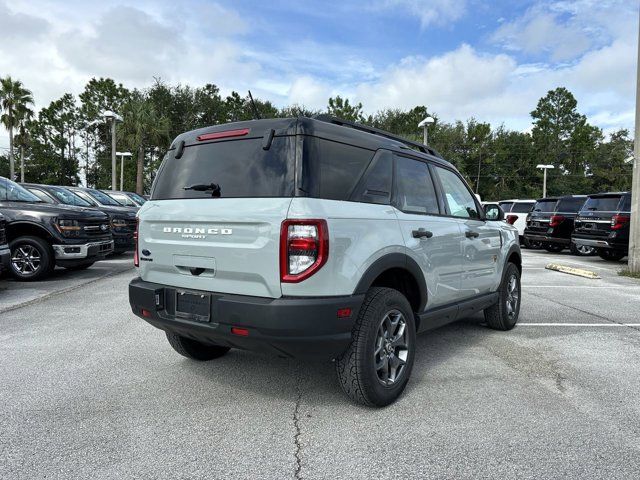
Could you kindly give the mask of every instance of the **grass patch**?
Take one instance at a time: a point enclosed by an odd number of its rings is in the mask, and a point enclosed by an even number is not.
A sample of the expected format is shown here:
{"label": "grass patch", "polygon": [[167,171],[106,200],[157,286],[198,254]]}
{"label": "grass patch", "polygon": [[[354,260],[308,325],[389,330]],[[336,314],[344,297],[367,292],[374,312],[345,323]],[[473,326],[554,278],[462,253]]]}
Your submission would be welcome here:
{"label": "grass patch", "polygon": [[636,273],[631,272],[628,268],[626,268],[621,270],[617,273],[621,276],[629,277],[631,278],[640,279],[640,272]]}

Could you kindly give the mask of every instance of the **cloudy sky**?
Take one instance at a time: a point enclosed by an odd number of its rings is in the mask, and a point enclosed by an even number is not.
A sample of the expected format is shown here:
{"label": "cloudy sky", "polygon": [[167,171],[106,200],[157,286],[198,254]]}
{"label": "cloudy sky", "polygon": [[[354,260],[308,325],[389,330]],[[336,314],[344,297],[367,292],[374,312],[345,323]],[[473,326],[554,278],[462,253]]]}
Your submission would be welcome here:
{"label": "cloudy sky", "polygon": [[[635,0],[529,1],[525,0],[405,0],[358,1],[354,0],[293,1],[273,0],[111,1],[92,2],[78,1],[0,0],[0,77],[8,74],[23,81],[33,92],[39,108],[67,92],[78,93],[92,76],[109,76],[131,88],[149,86],[157,76],[169,82],[194,85],[216,83],[223,92],[252,90],[253,94],[281,105],[296,103],[317,109],[326,106],[329,96],[340,94],[363,103],[366,113],[387,107],[409,108],[422,103],[447,121],[472,117],[520,130],[530,129],[530,113],[539,97],[557,86],[566,86],[577,96],[580,110],[607,132],[622,127],[633,129],[638,27],[638,6]],[[0,131],[0,148],[8,145],[6,133]]]}

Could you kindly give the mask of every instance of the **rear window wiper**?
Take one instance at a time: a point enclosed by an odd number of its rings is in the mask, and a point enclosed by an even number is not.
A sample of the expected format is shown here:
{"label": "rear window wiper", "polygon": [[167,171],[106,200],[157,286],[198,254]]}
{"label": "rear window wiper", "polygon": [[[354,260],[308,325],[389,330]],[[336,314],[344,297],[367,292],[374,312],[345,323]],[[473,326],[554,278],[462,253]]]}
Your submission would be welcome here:
{"label": "rear window wiper", "polygon": [[212,196],[217,197],[221,197],[221,189],[219,185],[214,183],[208,184],[196,184],[189,186],[182,187],[185,190],[190,190],[206,192],[210,191],[212,192]]}

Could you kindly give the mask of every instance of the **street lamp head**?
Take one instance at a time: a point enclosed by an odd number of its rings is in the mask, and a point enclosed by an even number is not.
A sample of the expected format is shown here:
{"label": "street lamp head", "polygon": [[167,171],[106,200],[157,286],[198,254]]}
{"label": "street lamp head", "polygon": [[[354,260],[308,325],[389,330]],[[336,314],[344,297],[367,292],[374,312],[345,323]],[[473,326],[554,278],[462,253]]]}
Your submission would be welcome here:
{"label": "street lamp head", "polygon": [[102,113],[102,116],[105,120],[109,120],[121,122],[122,121],[122,117],[116,113],[110,110],[106,110]]}
{"label": "street lamp head", "polygon": [[418,127],[421,128],[426,127],[434,123],[435,123],[435,119],[433,117],[429,116],[428,116],[418,124]]}
{"label": "street lamp head", "polygon": [[127,157],[132,157],[132,153],[130,152],[116,152],[117,157],[118,156]]}
{"label": "street lamp head", "polygon": [[541,169],[552,169],[556,168],[552,165],[538,164],[536,167],[536,168]]}

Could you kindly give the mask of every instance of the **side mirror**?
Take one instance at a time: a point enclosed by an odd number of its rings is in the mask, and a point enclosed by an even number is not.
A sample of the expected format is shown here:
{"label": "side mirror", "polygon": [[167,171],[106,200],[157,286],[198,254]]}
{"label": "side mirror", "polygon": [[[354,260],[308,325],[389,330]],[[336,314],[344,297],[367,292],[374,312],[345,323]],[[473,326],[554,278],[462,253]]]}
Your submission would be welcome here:
{"label": "side mirror", "polygon": [[484,207],[485,215],[485,219],[491,221],[501,221],[505,220],[505,214],[501,207],[497,204],[486,204]]}

